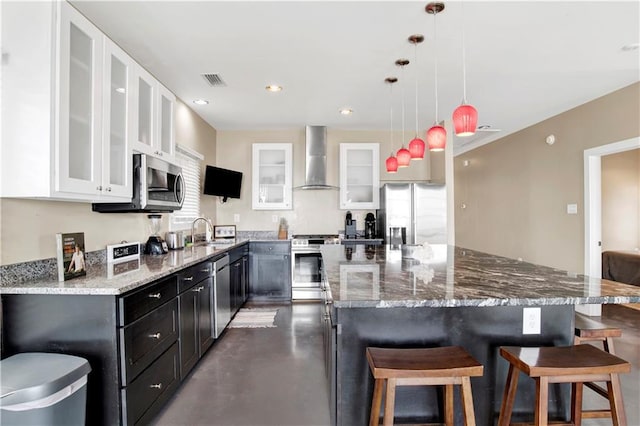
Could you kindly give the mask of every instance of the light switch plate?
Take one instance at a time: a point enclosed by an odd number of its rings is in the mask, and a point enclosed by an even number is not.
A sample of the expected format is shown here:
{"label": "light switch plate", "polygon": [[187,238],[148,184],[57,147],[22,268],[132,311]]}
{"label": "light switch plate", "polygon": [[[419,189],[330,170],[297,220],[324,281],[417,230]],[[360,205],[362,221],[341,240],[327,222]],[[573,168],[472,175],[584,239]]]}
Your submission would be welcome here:
{"label": "light switch plate", "polygon": [[567,214],[577,214],[577,204],[567,204]]}

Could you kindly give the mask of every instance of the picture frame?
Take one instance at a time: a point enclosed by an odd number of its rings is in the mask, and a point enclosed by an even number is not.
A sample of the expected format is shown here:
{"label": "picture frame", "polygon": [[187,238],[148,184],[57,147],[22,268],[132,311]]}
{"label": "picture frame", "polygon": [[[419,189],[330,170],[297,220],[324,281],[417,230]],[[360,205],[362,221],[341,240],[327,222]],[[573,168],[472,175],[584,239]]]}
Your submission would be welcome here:
{"label": "picture frame", "polygon": [[56,234],[56,248],[58,268],[58,281],[64,281],[83,276],[86,276],[86,266],[85,241],[83,232],[78,232],[74,233],[60,233]]}

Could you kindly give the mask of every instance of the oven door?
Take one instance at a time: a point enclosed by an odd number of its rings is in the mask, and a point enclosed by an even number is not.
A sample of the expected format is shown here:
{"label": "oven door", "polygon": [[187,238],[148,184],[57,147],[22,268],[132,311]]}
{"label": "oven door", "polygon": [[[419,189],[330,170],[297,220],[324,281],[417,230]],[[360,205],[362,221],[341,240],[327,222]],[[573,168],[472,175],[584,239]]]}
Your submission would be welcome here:
{"label": "oven door", "polygon": [[321,287],[322,277],[322,258],[318,249],[303,249],[292,251],[292,299],[320,300],[322,295]]}

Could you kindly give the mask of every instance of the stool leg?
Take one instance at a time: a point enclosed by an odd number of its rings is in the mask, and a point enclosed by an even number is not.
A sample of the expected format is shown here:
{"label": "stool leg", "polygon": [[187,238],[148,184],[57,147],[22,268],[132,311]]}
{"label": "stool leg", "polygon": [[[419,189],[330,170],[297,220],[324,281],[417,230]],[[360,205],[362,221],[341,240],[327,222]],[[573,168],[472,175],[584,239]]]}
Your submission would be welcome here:
{"label": "stool leg", "polygon": [[613,340],[613,338],[609,337],[607,337],[603,342],[603,346],[605,351],[607,352],[615,355],[614,345]]}
{"label": "stool leg", "polygon": [[536,395],[535,422],[536,426],[548,426],[548,377],[535,377],[536,387]]}
{"label": "stool leg", "polygon": [[611,374],[610,381],[607,382],[612,421],[614,426],[626,426],[627,424],[624,408],[620,384],[619,378],[618,374]]}
{"label": "stool leg", "polygon": [[454,426],[454,398],[453,391],[454,389],[452,384],[448,384],[444,386],[444,393],[445,391],[444,399],[445,405],[444,409],[445,413],[445,426]]}
{"label": "stool leg", "polygon": [[394,407],[396,388],[396,379],[391,379],[387,379],[386,394],[384,412],[383,426],[392,426],[394,417]]}
{"label": "stool leg", "polygon": [[583,382],[576,382],[572,383],[571,408],[571,417],[572,423],[576,426],[581,426],[582,414],[583,388]]}
{"label": "stool leg", "polygon": [[502,400],[498,423],[498,426],[509,426],[514,403],[519,375],[519,371],[515,368],[513,364],[510,364],[509,368]]}
{"label": "stool leg", "polygon": [[470,377],[462,377],[462,383],[461,387],[465,421],[465,426],[475,426],[475,417]]}
{"label": "stool leg", "polygon": [[374,391],[372,399],[370,418],[369,426],[379,426],[379,419],[381,404],[382,397],[382,393],[384,386],[385,379],[376,379],[374,385]]}

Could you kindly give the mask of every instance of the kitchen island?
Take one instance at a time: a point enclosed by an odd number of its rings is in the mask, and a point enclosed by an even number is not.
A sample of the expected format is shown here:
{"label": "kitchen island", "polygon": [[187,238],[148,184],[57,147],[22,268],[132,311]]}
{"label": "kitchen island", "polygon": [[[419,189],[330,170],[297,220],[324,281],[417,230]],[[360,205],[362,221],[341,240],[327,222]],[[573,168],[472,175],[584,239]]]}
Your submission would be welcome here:
{"label": "kitchen island", "polygon": [[[472,379],[477,424],[490,425],[497,421],[508,364],[497,355],[501,345],[523,346],[569,345],[573,342],[574,304],[640,302],[640,289],[635,287],[457,247],[442,245],[417,250],[422,260],[404,259],[400,247],[356,245],[352,247],[322,246],[327,307],[325,318],[325,343],[328,382],[331,392],[332,423],[339,425],[365,425],[368,421],[373,382],[365,356],[366,346],[395,347],[430,347],[461,345],[486,367],[484,376]],[[395,414],[398,422],[433,422],[441,419],[442,403],[434,387],[402,387],[397,390]],[[535,396],[533,381],[521,380],[514,409],[513,422],[531,420]],[[566,418],[570,409],[568,385],[555,385],[550,388],[550,416]],[[540,308],[540,333],[523,334],[523,312],[524,308]],[[456,424],[462,424],[462,416],[456,415]],[[460,403],[456,393],[456,404]]]}

